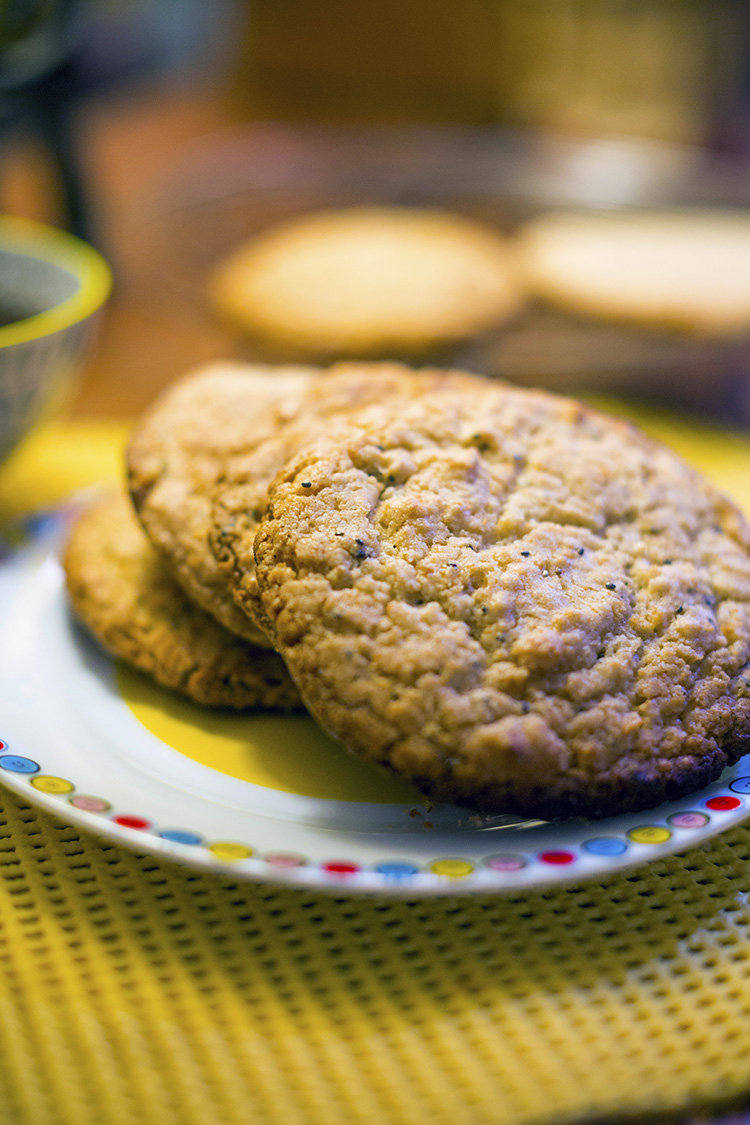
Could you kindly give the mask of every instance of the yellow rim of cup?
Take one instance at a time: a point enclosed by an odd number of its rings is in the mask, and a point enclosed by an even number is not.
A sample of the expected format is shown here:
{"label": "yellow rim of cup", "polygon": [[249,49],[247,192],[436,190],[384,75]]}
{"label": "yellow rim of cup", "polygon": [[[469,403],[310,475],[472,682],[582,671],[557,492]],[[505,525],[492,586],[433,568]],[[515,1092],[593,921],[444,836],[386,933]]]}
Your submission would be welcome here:
{"label": "yellow rim of cup", "polygon": [[110,293],[112,285],[112,274],[109,266],[101,254],[86,242],[68,233],[35,221],[9,216],[0,216],[0,251],[5,250],[56,266],[76,276],[80,283],[78,290],[67,299],[39,313],[0,328],[0,347],[6,347],[47,336],[85,320],[103,305]]}

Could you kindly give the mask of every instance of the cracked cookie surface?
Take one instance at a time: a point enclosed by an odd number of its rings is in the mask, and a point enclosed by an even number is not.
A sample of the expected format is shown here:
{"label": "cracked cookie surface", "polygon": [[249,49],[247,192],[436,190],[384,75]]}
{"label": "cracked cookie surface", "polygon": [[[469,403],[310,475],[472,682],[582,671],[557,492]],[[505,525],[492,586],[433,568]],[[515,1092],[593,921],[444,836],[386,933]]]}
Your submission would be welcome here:
{"label": "cracked cookie surface", "polygon": [[207,365],[173,382],[136,424],[127,449],[128,483],[136,510],[152,545],[167,559],[173,574],[195,603],[215,617],[225,628],[259,645],[269,647],[265,634],[236,606],[223,581],[208,543],[210,516],[210,491],[227,455],[271,435],[287,414],[296,412],[300,397],[318,372],[311,368],[276,368],[227,362]]}
{"label": "cracked cookie surface", "polygon": [[255,434],[249,435],[244,447],[225,458],[223,468],[214,488],[209,539],[222,579],[233,592],[237,604],[261,630],[267,627],[257,588],[253,548],[255,536],[266,505],[269,485],[288,460],[317,435],[321,436],[346,425],[351,416],[362,409],[396,400],[405,402],[429,397],[432,392],[448,385],[464,388],[469,395],[485,382],[476,376],[460,371],[425,368],[416,370],[397,363],[352,363],[338,364],[319,375],[299,398],[296,410],[290,410],[263,441]]}
{"label": "cracked cookie surface", "polygon": [[300,700],[279,655],[257,647],[226,631],[214,618],[190,602],[149,543],[126,497],[115,494],[94,504],[79,517],[71,533],[63,559],[71,604],[77,617],[109,652],[131,663],[168,688],[175,689],[197,703],[240,710],[257,708],[289,711],[301,708]]}
{"label": "cracked cookie surface", "polygon": [[347,430],[317,441],[297,455],[277,477],[255,543],[258,585],[269,632],[317,721],[355,753],[406,777],[432,796],[485,810],[543,817],[600,816],[650,807],[702,787],[750,748],[750,530],[738,511],[682,460],[629,425],[557,396],[477,382],[472,394],[446,387],[424,399],[365,410]]}

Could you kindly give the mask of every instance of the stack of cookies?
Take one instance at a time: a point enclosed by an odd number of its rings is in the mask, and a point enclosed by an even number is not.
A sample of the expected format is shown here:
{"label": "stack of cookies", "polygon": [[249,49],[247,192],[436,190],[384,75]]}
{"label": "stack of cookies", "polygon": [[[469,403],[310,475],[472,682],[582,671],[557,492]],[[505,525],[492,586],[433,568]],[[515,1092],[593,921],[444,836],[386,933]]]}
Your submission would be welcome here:
{"label": "stack of cookies", "polygon": [[461,372],[351,362],[327,370],[224,365],[199,371],[174,384],[138,423],[127,456],[132,509],[118,497],[84,515],[71,536],[65,562],[73,608],[106,647],[201,702],[236,707],[306,708],[324,729],[360,758],[409,780],[429,796],[486,811],[543,817],[602,816],[656,805],[704,786],[750,749],[750,529],[736,508],[679,458],[628,424],[551,394],[514,387]]}

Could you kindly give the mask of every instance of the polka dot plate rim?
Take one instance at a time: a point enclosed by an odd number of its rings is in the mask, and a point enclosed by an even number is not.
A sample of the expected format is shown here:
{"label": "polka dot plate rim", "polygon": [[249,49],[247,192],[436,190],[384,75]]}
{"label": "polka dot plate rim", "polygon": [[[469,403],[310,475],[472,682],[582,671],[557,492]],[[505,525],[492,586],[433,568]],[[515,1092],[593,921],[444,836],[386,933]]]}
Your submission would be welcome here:
{"label": "polka dot plate rim", "polygon": [[595,821],[535,822],[506,817],[482,817],[451,806],[340,800],[272,788],[232,776],[185,755],[145,727],[122,696],[114,662],[82,633],[69,614],[58,552],[62,518],[43,525],[24,547],[8,554],[0,567],[0,782],[35,805],[110,842],[238,879],[341,893],[363,893],[406,896],[515,893],[598,878],[687,850],[750,816],[750,760],[739,762],[703,791],[648,811]]}

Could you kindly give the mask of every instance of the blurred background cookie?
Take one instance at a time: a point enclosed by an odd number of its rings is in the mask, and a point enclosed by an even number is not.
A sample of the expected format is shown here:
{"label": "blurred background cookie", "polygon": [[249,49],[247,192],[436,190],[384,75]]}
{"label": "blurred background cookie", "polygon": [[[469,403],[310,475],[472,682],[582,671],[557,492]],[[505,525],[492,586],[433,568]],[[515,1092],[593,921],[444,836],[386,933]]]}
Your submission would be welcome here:
{"label": "blurred background cookie", "polygon": [[299,698],[280,657],[240,639],[221,627],[213,618],[189,601],[145,536],[126,497],[115,493],[88,508],[75,524],[63,557],[70,600],[77,617],[109,652],[129,662],[162,684],[201,704],[240,710],[259,708],[285,711],[300,708]]}
{"label": "blurred background cookie", "polygon": [[750,211],[678,209],[668,211],[552,212],[529,223],[518,235],[519,261],[531,293],[559,307],[583,315],[713,336],[741,333],[750,329]]}
{"label": "blurred background cookie", "polygon": [[489,226],[446,212],[393,207],[358,207],[304,215],[271,229],[242,246],[219,265],[209,281],[209,298],[221,319],[278,354],[300,357],[419,355],[472,336],[509,319],[524,301],[508,241]]}

